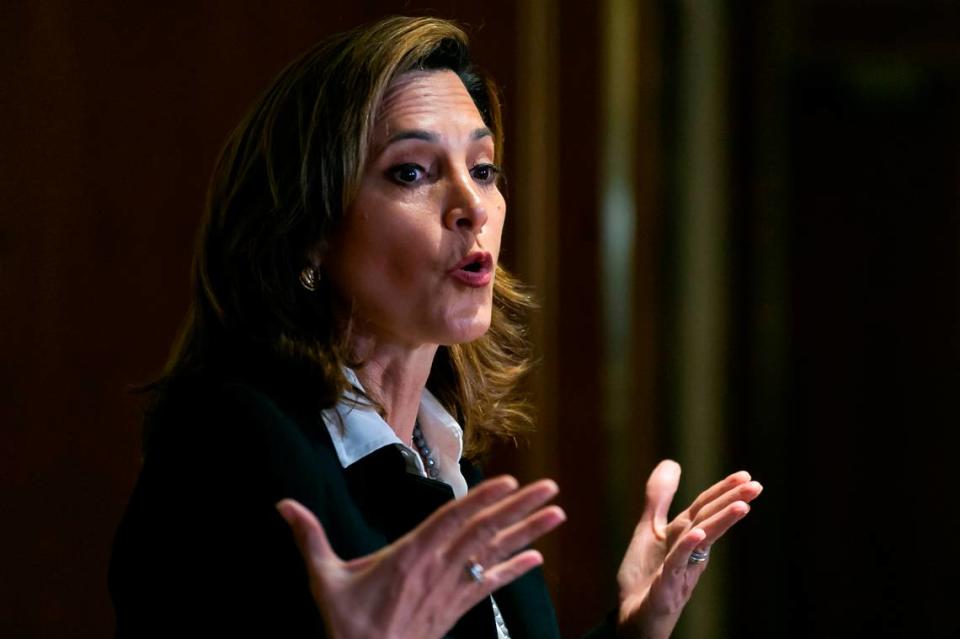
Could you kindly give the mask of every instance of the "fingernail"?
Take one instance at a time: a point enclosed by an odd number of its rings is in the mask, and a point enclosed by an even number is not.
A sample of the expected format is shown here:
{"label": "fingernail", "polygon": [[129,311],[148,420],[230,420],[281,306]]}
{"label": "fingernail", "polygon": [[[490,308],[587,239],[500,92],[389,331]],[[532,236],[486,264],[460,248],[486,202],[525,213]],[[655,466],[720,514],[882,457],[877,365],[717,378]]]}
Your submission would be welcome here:
{"label": "fingernail", "polygon": [[548,487],[551,493],[555,494],[559,492],[559,486],[554,480],[550,479],[545,479],[543,480],[545,487]]}

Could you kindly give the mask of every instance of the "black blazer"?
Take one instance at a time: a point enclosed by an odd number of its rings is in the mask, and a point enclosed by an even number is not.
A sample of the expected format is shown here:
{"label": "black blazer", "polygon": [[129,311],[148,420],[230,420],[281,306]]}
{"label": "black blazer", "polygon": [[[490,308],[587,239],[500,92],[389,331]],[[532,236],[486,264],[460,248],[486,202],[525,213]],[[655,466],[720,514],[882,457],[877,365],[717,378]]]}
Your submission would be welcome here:
{"label": "black blazer", "polygon": [[[366,555],[403,535],[454,495],[447,484],[407,473],[404,459],[395,447],[382,448],[344,471],[335,453],[326,428],[318,418],[246,383],[198,379],[170,386],[157,405],[140,475],[114,541],[108,582],[116,611],[117,637],[213,635],[325,637],[322,621],[310,594],[305,568],[289,529],[274,507],[284,497],[296,498],[319,517],[335,551],[345,559]],[[540,571],[536,569],[494,594],[513,639],[559,637],[554,611]],[[467,613],[450,632],[449,637],[495,639],[496,632],[489,598]],[[478,470],[466,461],[461,467],[470,486],[481,480]],[[613,636],[608,626],[599,633]]]}

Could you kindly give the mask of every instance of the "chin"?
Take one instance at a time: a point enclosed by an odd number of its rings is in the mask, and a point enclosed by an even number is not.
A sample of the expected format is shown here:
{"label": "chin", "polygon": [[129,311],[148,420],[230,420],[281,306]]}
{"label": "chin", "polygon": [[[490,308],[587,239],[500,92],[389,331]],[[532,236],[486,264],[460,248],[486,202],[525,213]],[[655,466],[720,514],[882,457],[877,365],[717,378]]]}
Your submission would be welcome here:
{"label": "chin", "polygon": [[450,328],[450,334],[448,339],[443,341],[445,345],[465,344],[476,340],[480,338],[489,330],[491,322],[491,317],[489,307],[485,312],[481,312],[470,317],[456,320]]}

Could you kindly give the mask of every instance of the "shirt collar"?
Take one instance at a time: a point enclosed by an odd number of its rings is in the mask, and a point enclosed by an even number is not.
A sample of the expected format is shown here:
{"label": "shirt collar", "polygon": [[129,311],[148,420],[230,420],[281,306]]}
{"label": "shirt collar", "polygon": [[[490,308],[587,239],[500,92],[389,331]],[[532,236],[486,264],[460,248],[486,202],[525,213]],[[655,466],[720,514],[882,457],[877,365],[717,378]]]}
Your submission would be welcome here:
{"label": "shirt collar", "polygon": [[[375,451],[390,445],[398,445],[415,453],[411,448],[403,443],[381,416],[356,393],[348,391],[336,406],[323,412],[324,421],[341,465],[346,468]],[[463,432],[461,427],[430,391],[425,388],[422,393],[418,415],[421,430],[439,466],[440,478],[451,486],[458,497],[466,493],[466,483],[460,471],[459,464],[463,448]],[[349,382],[357,389],[364,390],[353,369],[345,368],[344,372]],[[418,454],[411,455],[421,475],[426,476],[422,462]]]}

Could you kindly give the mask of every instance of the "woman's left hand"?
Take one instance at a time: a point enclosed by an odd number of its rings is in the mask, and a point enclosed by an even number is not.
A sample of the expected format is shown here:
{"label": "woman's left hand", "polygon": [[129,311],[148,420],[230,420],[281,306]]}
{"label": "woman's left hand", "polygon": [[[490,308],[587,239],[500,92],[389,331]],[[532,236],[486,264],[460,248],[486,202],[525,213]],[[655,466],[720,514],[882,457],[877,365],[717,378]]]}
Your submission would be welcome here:
{"label": "woman's left hand", "polygon": [[649,639],[666,639],[671,633],[693,590],[709,561],[691,562],[690,557],[694,551],[704,552],[732,526],[750,511],[749,503],[761,493],[762,486],[743,471],[732,474],[700,494],[693,504],[668,523],[667,514],[679,483],[681,468],[675,461],[663,460],[652,472],[646,486],[646,505],[618,573],[620,597],[619,622],[621,636]]}

